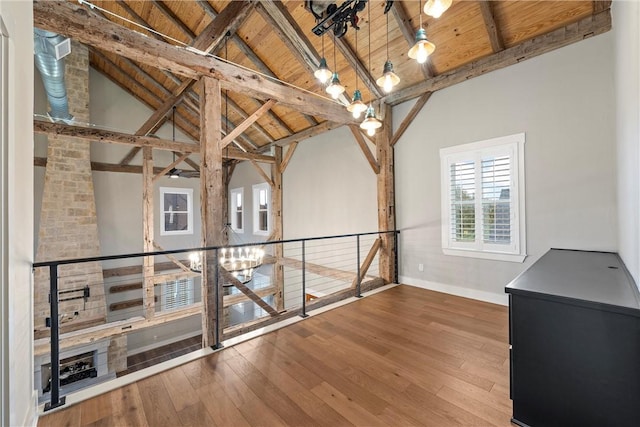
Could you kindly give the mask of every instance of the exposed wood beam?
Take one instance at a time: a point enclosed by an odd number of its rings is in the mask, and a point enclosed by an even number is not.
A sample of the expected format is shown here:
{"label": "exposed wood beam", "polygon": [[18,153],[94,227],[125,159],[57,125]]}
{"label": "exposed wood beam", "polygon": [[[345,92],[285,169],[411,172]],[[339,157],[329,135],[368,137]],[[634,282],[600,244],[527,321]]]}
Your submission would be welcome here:
{"label": "exposed wood beam", "polygon": [[[113,164],[97,162],[91,162],[91,170],[94,171],[106,172],[125,173],[129,173],[142,174],[142,166],[130,165],[125,165]],[[34,157],[34,166],[41,167],[46,167],[47,159],[42,157]],[[154,174],[158,174],[164,170],[164,168],[154,167]],[[196,171],[187,171],[190,172],[198,172]]]}
{"label": "exposed wood beam", "polygon": [[[393,3],[391,10],[396,20],[397,24],[405,39],[409,47],[413,46],[415,42],[415,32],[411,24],[411,19],[403,5],[403,2],[397,1]],[[423,73],[426,78],[430,78],[436,75],[435,71],[431,62],[428,61],[420,65]],[[409,2],[409,4],[413,4],[413,2]],[[418,12],[422,14],[422,11]]]}
{"label": "exposed wood beam", "polygon": [[[130,332],[168,323],[180,319],[201,314],[201,304],[194,305],[164,313],[159,313],[152,319],[147,320],[141,317],[137,317],[120,321],[111,322],[97,326],[63,334],[60,337],[60,348],[64,349],[83,344],[94,342],[100,339],[121,335],[123,332],[130,333]],[[47,354],[50,350],[50,338],[45,338],[34,341],[34,355]]]}
{"label": "exposed wood beam", "polygon": [[185,153],[196,153],[200,151],[200,147],[198,144],[167,140],[152,137],[131,135],[118,132],[93,128],[41,121],[34,121],[34,132],[40,134],[56,135],[76,138],[87,141],[95,141],[107,143],[133,145],[141,147],[150,147],[154,149],[179,151]]}
{"label": "exposed wood beam", "polygon": [[267,184],[268,183],[272,188],[274,184],[272,180],[264,171],[260,166],[258,163],[253,160],[251,160],[251,164],[252,164],[254,168],[258,173],[264,180]]}
{"label": "exposed wood beam", "polygon": [[261,148],[261,151],[271,147],[272,145],[285,146],[296,142],[300,142],[311,137],[321,134],[328,131],[342,126],[342,124],[327,121],[320,124],[306,129],[302,131],[297,133],[275,141],[268,145]]}
{"label": "exposed wood beam", "polygon": [[[185,264],[175,256],[171,254],[166,254],[162,256],[164,256],[170,260],[175,265],[182,270],[187,273],[193,273],[191,269]],[[153,244],[155,250],[160,251],[165,251],[165,249],[161,245],[154,241]]]}
{"label": "exposed wood beam", "polygon": [[594,0],[593,3],[593,13],[596,14],[609,9],[611,8],[612,1],[610,0]]}
{"label": "exposed wood beam", "polygon": [[295,143],[290,144],[284,157],[280,165],[279,166],[280,173],[284,173],[299,143],[297,142],[293,142]]}
{"label": "exposed wood beam", "polygon": [[366,142],[361,132],[359,127],[354,125],[350,125],[349,127],[351,131],[354,136],[357,143],[371,167],[375,174],[379,174],[380,170],[380,167],[377,161]]}
{"label": "exposed wood beam", "polygon": [[224,62],[214,57],[204,57],[181,48],[169,45],[127,29],[90,13],[84,7],[68,2],[39,0],[34,2],[34,24],[40,28],[59,33],[85,44],[96,46],[140,62],[176,73],[189,78],[195,79],[201,76],[209,76],[220,80],[223,87],[259,99],[274,99],[284,106],[340,123],[353,123],[352,119],[341,105],[326,98],[312,95],[303,90],[276,82],[238,66]]}
{"label": "exposed wood beam", "polygon": [[[251,63],[255,65],[260,72],[273,78],[278,78],[272,70],[253,51],[244,41],[243,39],[236,34],[232,33],[231,40],[236,46]],[[268,112],[270,118],[290,134],[295,133],[278,115],[271,111]],[[197,2],[204,11],[213,19],[218,15],[208,2],[204,0],[198,0]],[[311,116],[304,114],[303,115],[312,126],[319,123]],[[257,102],[262,103],[262,101],[255,100]]]}
{"label": "exposed wood beam", "polygon": [[160,1],[152,0],[151,2],[167,19],[185,35],[189,38],[194,39],[195,35],[191,29],[187,26],[184,23],[170,8]]}
{"label": "exposed wood beam", "polygon": [[[223,299],[223,305],[225,308],[243,302],[252,301],[247,295],[240,293],[241,294],[225,295]],[[277,290],[275,286],[269,286],[269,287],[257,289],[252,292],[261,299],[263,298],[275,294]]]}
{"label": "exposed wood beam", "polygon": [[[122,8],[130,15],[131,19],[143,27],[147,28],[151,27],[146,20],[145,20],[136,12],[123,0],[116,0],[116,3]],[[162,41],[169,42],[169,38],[165,38],[161,35],[155,32],[150,31],[146,31],[145,34]],[[98,12],[94,10],[96,13]]]}
{"label": "exposed wood beam", "polygon": [[[360,268],[360,281],[364,280],[368,271],[377,253],[381,246],[381,238],[377,238],[374,242]],[[355,289],[358,282],[358,278],[356,273],[356,277],[352,283],[351,287]]]}
{"label": "exposed wood beam", "polygon": [[[270,220],[273,239],[279,241],[283,241],[283,185],[282,187],[283,175],[281,170],[283,147],[274,147],[273,151],[276,161],[271,167],[271,176],[273,181],[271,195],[271,205]],[[285,311],[285,295],[284,291],[285,285],[285,279],[284,268],[280,265],[274,265],[272,270],[273,272],[273,282],[277,289],[274,298],[274,304],[278,312]],[[277,260],[284,256],[284,244],[275,244],[272,248],[274,258]]]}
{"label": "exposed wood beam", "polygon": [[[153,163],[152,148],[146,145],[143,149],[143,163],[142,167],[143,173],[142,203],[143,225],[143,248],[144,252],[153,252],[154,228],[154,190],[152,178],[153,178]],[[155,294],[153,277],[155,273],[154,268],[154,256],[145,256],[143,259],[143,288],[144,310],[144,317],[149,320],[155,316]]]}
{"label": "exposed wood beam", "polygon": [[243,133],[244,131],[261,117],[269,110],[275,105],[276,101],[272,100],[268,100],[267,102],[251,115],[230,132],[227,135],[222,141],[222,148],[226,147],[229,143],[239,135]]}
{"label": "exposed wood beam", "polygon": [[[190,46],[195,49],[206,52],[219,49],[227,32],[234,33],[237,29],[246,19],[253,9],[254,3],[247,1],[236,1],[229,4],[218,17],[213,19],[197,37],[190,36],[193,40]],[[195,82],[194,80],[184,80],[142,126],[136,133],[138,135],[145,135],[151,131],[151,124],[154,128],[160,126],[166,117],[167,113],[182,100],[184,94],[192,88]],[[121,164],[128,164],[137,153],[138,149],[133,148],[121,162]]]}
{"label": "exposed wood beam", "polygon": [[[380,112],[382,116],[382,127],[376,135],[377,160],[380,167],[380,172],[377,176],[378,223],[379,231],[390,231],[395,230],[396,224],[394,158],[394,150],[390,143],[392,127],[392,107],[388,104],[382,104]],[[397,276],[395,261],[395,254],[397,250],[395,236],[386,232],[380,235],[381,243],[379,262],[379,273],[386,283],[394,283]]]}
{"label": "exposed wood beam", "polygon": [[[288,11],[285,5],[281,1],[266,0],[261,2],[257,10],[265,20],[271,24],[273,28],[288,48],[300,61],[310,74],[313,74],[317,68],[320,60],[320,56],[308,39],[303,31]],[[340,101],[346,105],[350,103],[349,97],[344,93],[339,96]]]}
{"label": "exposed wood beam", "polygon": [[514,64],[602,33],[609,31],[611,27],[611,10],[607,9],[602,12],[529,40],[495,54],[477,60],[417,84],[395,92],[382,99],[390,105],[396,105],[419,96],[426,92],[433,92],[467,80]]}
{"label": "exposed wood beam", "polygon": [[426,92],[419,98],[411,109],[398,128],[391,139],[391,145],[394,146],[405,132],[417,115],[422,109],[431,96],[433,92]]}
{"label": "exposed wood beam", "polygon": [[[226,191],[224,184],[223,165],[223,156],[221,144],[221,93],[220,82],[210,77],[202,77],[201,82],[202,86],[201,113],[201,180],[200,189],[202,240],[202,247],[225,245],[223,233],[224,222],[223,203]],[[202,290],[203,312],[202,320],[203,346],[214,346],[220,341],[223,319],[221,303],[222,299],[222,283],[218,280],[218,260],[215,256],[216,251],[207,251],[204,257],[202,269]]]}
{"label": "exposed wood beam", "polygon": [[[142,147],[148,146],[154,149],[173,151],[179,152],[184,154],[189,153],[199,153],[201,149],[199,144],[159,139],[154,137],[130,135],[117,132],[77,126],[68,125],[59,123],[53,123],[35,120],[34,123],[34,132],[40,134],[46,134],[72,137],[88,141],[95,141],[99,142],[132,145]],[[246,152],[233,148],[225,149],[224,156],[229,159],[244,160],[253,160],[266,163],[272,163],[275,161],[274,157],[260,154]]]}
{"label": "exposed wood beam", "polygon": [[497,25],[495,19],[493,9],[493,2],[488,0],[479,0],[479,4],[489,39],[494,53],[504,50],[504,44]]}
{"label": "exposed wood beam", "polygon": [[351,68],[354,69],[362,81],[373,95],[376,98],[382,97],[383,93],[380,89],[375,80],[364,66],[358,57],[356,52],[351,48],[344,37],[338,38],[331,34],[333,42],[346,60]]}
{"label": "exposed wood beam", "polygon": [[155,182],[166,175],[167,171],[168,172],[177,165],[186,159],[189,155],[188,152],[187,154],[183,154],[182,156],[175,160],[170,164],[159,172],[159,173],[155,174],[153,178],[153,182]]}
{"label": "exposed wood beam", "polygon": [[[305,270],[313,274],[345,282],[352,282],[357,277],[356,273],[312,263],[306,261],[304,265]],[[292,258],[285,257],[279,260],[278,264],[291,268],[302,270],[302,261]]]}
{"label": "exposed wood beam", "polygon": [[252,301],[265,311],[272,317],[278,316],[278,312],[261,298],[251,289],[237,279],[232,274],[222,267],[220,267],[220,271],[222,276],[226,282],[231,284],[234,286],[244,294]]}

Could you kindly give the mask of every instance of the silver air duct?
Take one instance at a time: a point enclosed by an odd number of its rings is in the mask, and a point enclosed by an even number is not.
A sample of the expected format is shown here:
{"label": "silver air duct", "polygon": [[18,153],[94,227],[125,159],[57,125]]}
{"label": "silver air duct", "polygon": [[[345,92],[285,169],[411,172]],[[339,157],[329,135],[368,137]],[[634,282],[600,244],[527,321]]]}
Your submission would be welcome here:
{"label": "silver air duct", "polygon": [[48,113],[52,120],[72,121],[73,117],[69,112],[67,93],[65,83],[65,66],[63,57],[70,53],[70,41],[64,37],[54,33],[35,28],[34,31],[34,46],[35,64],[40,73],[51,109],[52,110]]}

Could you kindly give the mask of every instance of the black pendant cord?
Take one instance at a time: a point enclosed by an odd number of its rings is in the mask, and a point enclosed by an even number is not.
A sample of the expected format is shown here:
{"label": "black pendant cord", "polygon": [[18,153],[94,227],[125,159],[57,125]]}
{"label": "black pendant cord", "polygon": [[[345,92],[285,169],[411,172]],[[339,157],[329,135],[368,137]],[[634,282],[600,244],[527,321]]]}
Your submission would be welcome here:
{"label": "black pendant cord", "polygon": [[[371,3],[369,2],[367,7],[368,13],[368,66],[370,75],[372,73],[371,64],[371,24],[372,26],[371,19],[370,9],[371,7]],[[370,101],[370,108],[372,105],[371,98],[374,96],[371,96]]]}
{"label": "black pendant cord", "polygon": [[419,0],[419,28],[423,28],[422,17],[422,11],[421,0]]}
{"label": "black pendant cord", "polygon": [[333,50],[334,68],[334,73],[338,74],[337,73],[336,54],[336,52],[335,39],[334,42]]}
{"label": "black pendant cord", "polygon": [[[175,133],[176,125],[175,120],[176,106],[173,106],[172,109],[172,141],[175,142]],[[173,162],[175,162],[175,151],[172,151],[173,155]],[[175,164],[174,167],[175,169]]]}
{"label": "black pendant cord", "polygon": [[390,60],[389,55],[389,15],[387,12],[386,17],[386,48],[387,60]]}
{"label": "black pendant cord", "polygon": [[[357,57],[358,47],[358,29],[356,28],[354,29],[355,33],[355,53]],[[355,89],[357,92],[358,88],[358,72],[357,67],[355,71],[356,73]]]}

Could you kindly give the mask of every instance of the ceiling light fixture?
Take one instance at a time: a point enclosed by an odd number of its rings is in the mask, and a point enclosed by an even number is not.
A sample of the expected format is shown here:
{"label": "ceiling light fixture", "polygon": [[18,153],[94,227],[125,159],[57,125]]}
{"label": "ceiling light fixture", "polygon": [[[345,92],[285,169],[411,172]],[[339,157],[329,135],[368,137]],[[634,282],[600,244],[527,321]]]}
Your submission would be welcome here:
{"label": "ceiling light fixture", "polygon": [[[367,106],[362,100],[362,96],[360,91],[358,88],[358,74],[356,69],[356,88],[353,94],[352,102],[347,106],[347,110],[352,113],[352,114],[355,119],[359,119],[362,113],[367,110]],[[355,51],[357,54],[358,48],[358,28],[356,28],[355,33]]]}
{"label": "ceiling light fixture", "polygon": [[[326,92],[331,95],[333,99],[337,99],[345,90],[344,86],[341,85],[338,75],[337,71],[334,71],[331,83],[326,89]],[[335,43],[334,44],[333,49],[334,65],[334,69],[337,70],[336,60]]]}
{"label": "ceiling light fixture", "polygon": [[423,27],[422,22],[422,9],[421,0],[419,2],[419,15],[420,27],[416,33],[415,40],[415,44],[411,48],[408,53],[408,57],[417,60],[418,63],[421,64],[425,63],[429,55],[435,51],[436,46],[431,42],[427,39],[426,32]]}
{"label": "ceiling light fixture", "polygon": [[322,36],[322,57],[320,61],[318,69],[314,72],[314,76],[323,84],[326,84],[332,76],[332,71],[328,68],[325,56],[324,45],[324,33]]}
{"label": "ceiling light fixture", "polygon": [[424,7],[424,13],[435,18],[439,18],[452,4],[452,0],[427,0]]}
{"label": "ceiling light fixture", "polygon": [[386,17],[386,24],[387,28],[386,37],[386,45],[387,59],[384,65],[383,71],[383,75],[376,80],[377,85],[383,88],[386,93],[390,93],[395,85],[400,83],[400,79],[394,72],[393,65],[389,57],[389,17],[388,13],[385,13]]}
{"label": "ceiling light fixture", "polygon": [[[360,128],[367,131],[368,136],[374,136],[377,129],[381,127],[382,123],[377,119],[375,115],[375,111],[370,101],[369,106],[366,111],[366,115],[364,121],[360,124]],[[368,54],[368,62],[369,70],[371,70],[371,19],[370,10],[371,6],[369,3],[368,8],[368,31],[369,35]]]}

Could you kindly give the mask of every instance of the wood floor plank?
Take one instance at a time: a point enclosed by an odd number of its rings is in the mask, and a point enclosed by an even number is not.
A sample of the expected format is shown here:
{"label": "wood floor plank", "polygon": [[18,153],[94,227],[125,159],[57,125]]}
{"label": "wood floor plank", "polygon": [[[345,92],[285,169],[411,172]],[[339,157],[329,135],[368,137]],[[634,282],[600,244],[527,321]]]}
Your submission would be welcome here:
{"label": "wood floor plank", "polygon": [[509,425],[512,407],[509,395],[508,310],[504,307],[407,286],[398,286],[251,340],[236,345],[73,406],[40,417],[38,426],[100,427],[123,426],[222,426],[226,427],[289,426],[414,426],[441,427]]}

